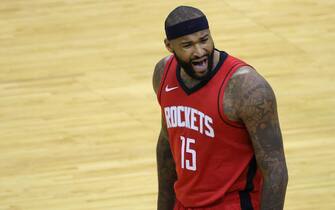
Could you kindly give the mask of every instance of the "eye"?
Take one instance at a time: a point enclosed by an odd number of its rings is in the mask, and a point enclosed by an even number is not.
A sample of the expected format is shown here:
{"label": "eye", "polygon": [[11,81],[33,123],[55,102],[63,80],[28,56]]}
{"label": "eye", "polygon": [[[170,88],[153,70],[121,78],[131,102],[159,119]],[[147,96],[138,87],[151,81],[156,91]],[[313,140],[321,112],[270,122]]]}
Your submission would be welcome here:
{"label": "eye", "polygon": [[206,43],[208,40],[208,38],[205,38],[201,39],[202,44],[203,43]]}
{"label": "eye", "polygon": [[191,44],[185,44],[181,46],[184,48],[190,48],[191,46]]}

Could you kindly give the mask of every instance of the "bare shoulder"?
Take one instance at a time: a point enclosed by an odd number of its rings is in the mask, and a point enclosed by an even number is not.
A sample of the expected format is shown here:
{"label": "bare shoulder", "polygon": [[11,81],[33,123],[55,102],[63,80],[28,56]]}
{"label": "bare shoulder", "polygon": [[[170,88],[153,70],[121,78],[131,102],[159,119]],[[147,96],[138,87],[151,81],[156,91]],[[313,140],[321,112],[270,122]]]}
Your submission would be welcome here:
{"label": "bare shoulder", "polygon": [[225,91],[224,100],[225,102],[224,107],[224,111],[227,116],[232,120],[243,122],[244,124],[246,119],[250,119],[251,116],[255,117],[255,114],[262,109],[266,111],[272,110],[273,112],[276,108],[275,97],[273,90],[267,81],[255,70],[249,66],[243,66],[238,69],[231,78],[228,83],[227,87]]}
{"label": "bare shoulder", "polygon": [[163,58],[159,61],[157,63],[155,66],[153,74],[153,78],[152,83],[153,81],[153,87],[156,94],[157,94],[158,89],[163,75],[165,66],[170,56],[168,56]]}
{"label": "bare shoulder", "polygon": [[256,121],[260,119],[255,118],[255,114],[259,113],[266,114],[268,112],[272,112],[271,115],[276,114],[276,102],[275,95],[272,88],[268,82],[256,71],[248,67],[244,67],[239,70],[233,77],[240,85],[240,102],[241,108],[239,111],[239,116],[245,119],[249,119],[250,116],[253,116]]}

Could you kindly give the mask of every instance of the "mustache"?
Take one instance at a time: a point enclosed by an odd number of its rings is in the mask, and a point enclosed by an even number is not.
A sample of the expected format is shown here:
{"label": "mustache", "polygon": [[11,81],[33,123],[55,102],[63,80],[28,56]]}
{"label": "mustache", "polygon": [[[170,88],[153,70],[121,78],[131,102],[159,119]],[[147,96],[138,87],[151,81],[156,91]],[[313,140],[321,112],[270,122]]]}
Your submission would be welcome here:
{"label": "mustache", "polygon": [[191,57],[190,62],[191,64],[194,60],[198,60],[201,59],[199,60],[206,58],[207,60],[210,56],[210,54],[206,54],[206,55],[199,57],[192,58]]}

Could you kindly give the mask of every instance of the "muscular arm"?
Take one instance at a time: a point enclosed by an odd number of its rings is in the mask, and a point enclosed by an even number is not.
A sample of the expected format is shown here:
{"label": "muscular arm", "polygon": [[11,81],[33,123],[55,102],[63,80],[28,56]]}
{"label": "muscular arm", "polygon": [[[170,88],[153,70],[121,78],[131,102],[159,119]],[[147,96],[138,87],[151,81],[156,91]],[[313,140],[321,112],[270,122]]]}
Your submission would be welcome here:
{"label": "muscular arm", "polygon": [[163,122],[162,127],[159,137],[157,145],[157,158],[158,180],[159,190],[158,195],[157,210],[172,210],[174,206],[175,201],[174,182],[176,181],[177,177],[175,169],[175,163],[172,156],[168,140],[166,128]]}
{"label": "muscular arm", "polygon": [[[158,184],[159,188],[158,191],[158,195],[157,210],[172,210],[174,206],[175,201],[174,182],[176,181],[177,177],[175,169],[175,163],[173,159],[168,140],[168,135],[166,125],[162,119],[162,126],[158,140],[156,152],[157,161],[158,179]],[[156,93],[157,94],[158,89],[160,81],[161,80],[165,64],[165,59],[163,59],[159,62],[158,62],[155,68],[153,79],[153,86]]]}
{"label": "muscular arm", "polygon": [[277,112],[276,99],[271,87],[257,72],[247,67],[241,67],[234,75],[229,82],[227,90],[227,97],[231,100],[227,100],[229,103],[225,110],[244,123],[250,135],[255,153],[257,164],[263,175],[264,179],[261,197],[261,210],[281,210],[283,209],[288,178],[287,170],[283,147],[282,138]]}

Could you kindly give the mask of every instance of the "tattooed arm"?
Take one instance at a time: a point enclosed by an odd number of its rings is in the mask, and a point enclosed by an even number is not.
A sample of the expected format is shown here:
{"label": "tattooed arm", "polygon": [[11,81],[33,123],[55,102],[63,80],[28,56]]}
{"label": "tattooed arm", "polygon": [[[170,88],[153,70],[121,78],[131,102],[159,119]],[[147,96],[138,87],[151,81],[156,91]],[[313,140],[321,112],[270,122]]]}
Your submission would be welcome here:
{"label": "tattooed arm", "polygon": [[[157,210],[172,210],[174,206],[175,201],[174,182],[176,181],[177,177],[175,169],[175,163],[173,159],[168,140],[168,135],[166,126],[164,121],[162,119],[162,125],[160,133],[158,140],[156,151],[157,162],[158,178],[158,195]],[[166,59],[163,59],[159,62],[158,62],[155,68],[153,79],[153,85],[156,95],[158,90],[160,82],[163,72],[166,61]]]}
{"label": "tattooed arm", "polygon": [[276,100],[272,89],[268,83],[255,71],[249,67],[241,67],[233,76],[229,82],[225,98],[229,102],[225,106],[225,112],[231,113],[229,117],[244,123],[250,135],[255,153],[257,164],[261,171],[264,179],[261,197],[261,210],[283,210],[286,189],[288,180],[288,176],[282,141],[282,137],[277,113]]}
{"label": "tattooed arm", "polygon": [[159,190],[158,195],[157,210],[172,210],[174,206],[175,202],[174,182],[176,181],[177,177],[175,169],[175,163],[172,156],[168,140],[167,134],[166,127],[162,121],[162,128],[159,137],[157,145],[157,158],[158,180]]}

